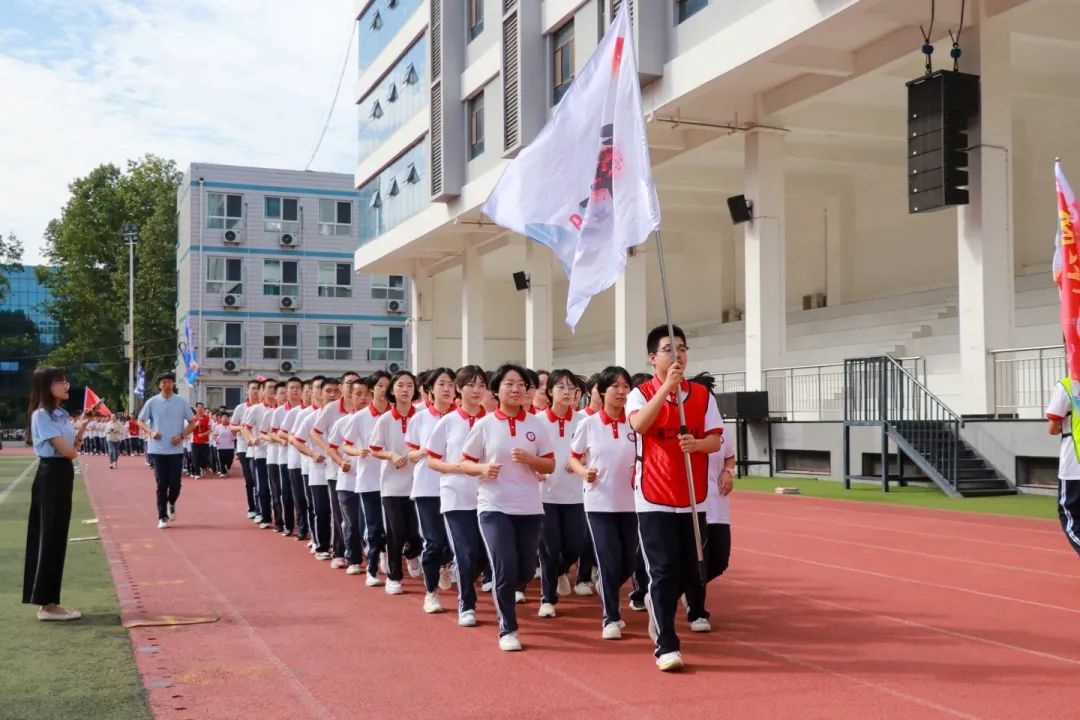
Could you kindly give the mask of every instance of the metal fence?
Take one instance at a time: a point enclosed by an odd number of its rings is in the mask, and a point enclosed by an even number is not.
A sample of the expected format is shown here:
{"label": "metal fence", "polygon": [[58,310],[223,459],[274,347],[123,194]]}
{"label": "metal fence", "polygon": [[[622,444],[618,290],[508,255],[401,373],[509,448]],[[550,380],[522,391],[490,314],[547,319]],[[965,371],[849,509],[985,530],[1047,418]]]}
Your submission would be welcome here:
{"label": "metal fence", "polygon": [[[791,421],[842,421],[844,417],[844,363],[826,364],[765,369],[765,387],[769,394],[770,416]],[[925,358],[921,357],[896,358],[897,363],[916,377],[925,382]]]}
{"label": "metal fence", "polygon": [[1054,386],[1066,373],[1065,351],[1062,345],[1004,349],[991,351],[993,374],[993,400],[996,415],[1024,418],[1042,418]]}
{"label": "metal fence", "polygon": [[740,392],[745,391],[746,385],[746,376],[745,371],[735,371],[731,372],[724,372],[715,374],[716,383],[715,388],[715,393],[721,393]]}

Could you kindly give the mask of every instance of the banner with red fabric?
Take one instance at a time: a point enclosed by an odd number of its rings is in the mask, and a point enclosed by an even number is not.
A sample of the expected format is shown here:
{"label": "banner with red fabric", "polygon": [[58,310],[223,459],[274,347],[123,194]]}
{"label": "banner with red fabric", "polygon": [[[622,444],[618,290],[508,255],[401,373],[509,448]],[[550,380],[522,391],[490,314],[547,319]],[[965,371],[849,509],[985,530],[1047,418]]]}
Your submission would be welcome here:
{"label": "banner with red fabric", "polygon": [[1053,266],[1054,279],[1059,288],[1060,304],[1060,322],[1066,352],[1067,372],[1072,381],[1074,406],[1077,402],[1080,389],[1080,331],[1077,326],[1080,321],[1080,251],[1076,243],[1076,229],[1080,221],[1080,208],[1075,195],[1065,176],[1060,161],[1055,161],[1055,170],[1058,214],[1058,229]]}

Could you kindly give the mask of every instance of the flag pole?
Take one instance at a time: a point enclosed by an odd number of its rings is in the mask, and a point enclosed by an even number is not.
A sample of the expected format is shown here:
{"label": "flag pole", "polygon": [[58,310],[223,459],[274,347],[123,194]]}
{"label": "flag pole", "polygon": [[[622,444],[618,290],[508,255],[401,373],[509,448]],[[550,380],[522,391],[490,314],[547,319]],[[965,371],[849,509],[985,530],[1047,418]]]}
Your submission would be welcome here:
{"label": "flag pole", "polygon": [[[692,464],[689,452],[683,451],[695,542],[697,567],[699,579],[703,585],[707,582],[703,555],[702,538],[695,493]],[[669,341],[672,347],[672,355],[676,362],[678,358],[674,328],[671,313],[662,238],[658,227],[655,234],[663,301]],[[681,392],[677,387],[675,394],[680,426],[680,436],[688,433],[684,404]]]}

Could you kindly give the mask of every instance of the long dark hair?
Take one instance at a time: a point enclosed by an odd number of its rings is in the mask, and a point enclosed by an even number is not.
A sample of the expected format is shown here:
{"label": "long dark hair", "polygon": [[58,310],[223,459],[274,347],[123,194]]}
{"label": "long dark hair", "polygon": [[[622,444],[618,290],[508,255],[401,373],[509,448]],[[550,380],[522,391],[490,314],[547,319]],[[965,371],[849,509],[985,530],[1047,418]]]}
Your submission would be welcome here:
{"label": "long dark hair", "polygon": [[49,366],[38,366],[32,374],[26,424],[26,445],[32,445],[31,417],[38,408],[44,408],[52,418],[60,403],[51,393],[51,386],[56,380],[67,380],[66,372],[61,368]]}

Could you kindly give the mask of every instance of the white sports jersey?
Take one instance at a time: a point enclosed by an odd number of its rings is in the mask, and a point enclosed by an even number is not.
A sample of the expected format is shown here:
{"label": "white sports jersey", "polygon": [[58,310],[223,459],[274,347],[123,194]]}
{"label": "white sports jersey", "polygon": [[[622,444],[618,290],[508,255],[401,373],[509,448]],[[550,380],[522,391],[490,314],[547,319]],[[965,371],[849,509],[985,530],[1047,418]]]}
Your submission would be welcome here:
{"label": "white sports jersey", "polygon": [[[285,403],[275,408],[271,415],[270,424],[270,432],[275,433],[280,429],[286,415],[293,406],[288,403]],[[272,460],[268,460],[280,465],[286,462],[286,447],[274,442],[268,450],[268,458],[272,458]]]}
{"label": "white sports jersey", "polygon": [[[244,425],[252,436],[257,438],[264,416],[270,408],[266,405],[261,403],[256,403],[249,407],[245,415]],[[259,440],[256,444],[248,446],[248,456],[255,459],[266,459],[266,444],[265,440]]]}
{"label": "white sports jersey", "polygon": [[584,418],[579,424],[571,444],[572,454],[587,467],[598,469],[596,482],[587,483],[579,478],[584,486],[584,504],[586,512],[635,512],[634,484],[637,455],[636,435],[625,416],[615,419],[601,411]]}
{"label": "white sports jersey", "polygon": [[[320,455],[324,455],[323,451],[310,442],[310,435],[319,416],[318,407],[313,412],[304,417],[293,435],[298,441],[307,446],[308,450]],[[309,485],[326,486],[325,466],[327,461],[319,463],[305,456],[307,463],[306,471],[308,476]]]}
{"label": "white sports jersey", "polygon": [[[428,440],[436,425],[445,415],[441,413],[432,405],[418,410],[413,418],[408,424],[408,428],[405,439],[405,444],[409,450],[422,450],[427,446]],[[439,497],[441,475],[428,467],[426,452],[424,456],[413,468],[413,484],[411,498],[426,497]]]}
{"label": "white sports jersey", "polygon": [[236,439],[236,451],[246,453],[248,444],[241,431],[240,426],[244,425],[246,413],[251,408],[253,403],[245,402],[235,407],[231,416],[231,424],[237,428],[235,431]]}
{"label": "white sports jersey", "polygon": [[[379,418],[386,410],[380,413],[373,404],[369,404],[365,409],[353,415],[352,425],[346,429],[345,438],[358,448],[370,447],[374,427]],[[358,468],[357,481],[358,493],[379,492],[381,485],[381,469],[382,461],[370,455],[366,458],[352,457]]]}
{"label": "white sports jersey", "polygon": [[[393,452],[405,457],[408,451],[405,441],[408,426],[417,413],[416,408],[411,406],[408,415],[399,414],[396,407],[392,405],[389,412],[383,413],[376,422],[370,441],[370,450]],[[410,497],[412,489],[412,469],[407,462],[402,468],[397,468],[389,461],[383,460],[381,465],[380,484],[380,491],[383,497]]]}
{"label": "white sports jersey", "polygon": [[[482,406],[477,416],[470,416],[462,408],[457,408],[439,420],[429,436],[425,448],[428,455],[436,459],[455,463],[461,460],[464,446],[470,432],[478,420],[487,414]],[[440,507],[442,512],[465,510],[476,510],[478,501],[478,478],[460,473],[442,474],[440,480]]]}
{"label": "white sports jersey", "polygon": [[[333,425],[338,419],[346,414],[345,403],[343,397],[323,408],[320,412],[311,431],[312,436],[319,435],[324,443]],[[337,479],[337,465],[331,461],[323,463],[325,476],[327,480]]]}
{"label": "white sports jersey", "polygon": [[478,478],[477,512],[493,511],[513,515],[543,515],[539,477],[529,466],[512,461],[512,450],[521,448],[540,457],[555,458],[550,435],[542,421],[523,410],[515,417],[508,416],[499,410],[476,422],[465,442],[461,455],[464,459],[484,464],[496,463],[502,466],[497,479]]}
{"label": "white sports jersey", "polygon": [[543,503],[566,504],[581,504],[583,500],[583,480],[567,468],[567,462],[570,456],[572,439],[580,419],[573,411],[569,411],[565,417],[557,417],[549,406],[535,416],[547,425],[555,453],[556,466],[554,472],[544,477],[541,487],[541,494]]}
{"label": "white sports jersey", "polygon": [[[357,458],[341,453],[341,448],[346,442],[344,438],[347,427],[351,425],[356,413],[351,413],[342,416],[333,425],[328,435],[327,445],[336,451],[342,458],[350,464],[350,468],[347,472],[338,466],[337,484],[335,488],[339,491],[358,492],[357,475]],[[333,463],[332,459],[327,461]]]}
{"label": "white sports jersey", "polygon": [[[307,411],[308,407],[302,404],[290,407],[283,420],[280,429],[282,431],[290,436],[297,423],[297,419],[303,413]],[[302,466],[300,460],[301,456],[299,452],[292,443],[287,441],[284,452],[285,456],[285,463],[289,469],[298,469]]]}

